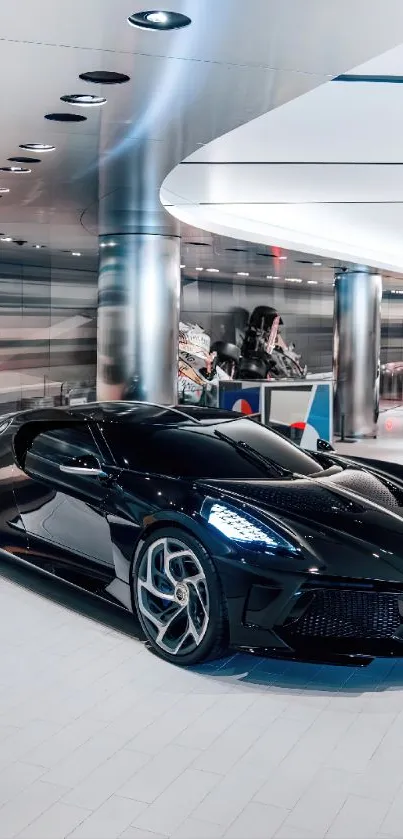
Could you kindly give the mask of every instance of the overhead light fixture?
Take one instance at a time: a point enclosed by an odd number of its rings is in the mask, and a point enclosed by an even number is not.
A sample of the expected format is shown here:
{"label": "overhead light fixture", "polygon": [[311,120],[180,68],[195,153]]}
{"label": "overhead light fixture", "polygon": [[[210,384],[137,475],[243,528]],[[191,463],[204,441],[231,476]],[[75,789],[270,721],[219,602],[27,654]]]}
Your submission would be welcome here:
{"label": "overhead light fixture", "polygon": [[298,278],[285,278],[285,281],[298,284],[302,283],[302,279]]}
{"label": "overhead light fixture", "polygon": [[1,241],[6,242],[11,242],[13,241],[12,237],[6,236],[2,237],[1,236]]}
{"label": "overhead light fixture", "polygon": [[156,23],[161,25],[166,26],[169,20],[168,15],[164,12],[158,11],[156,12],[151,12],[146,15],[146,19],[151,23]]}
{"label": "overhead light fixture", "polygon": [[30,157],[19,156],[16,156],[8,158],[9,161],[13,163],[32,164],[37,164],[41,162],[42,161],[38,158]]}
{"label": "overhead light fixture", "polygon": [[191,19],[185,15],[172,11],[152,10],[132,14],[128,18],[128,23],[132,26],[143,29],[153,31],[164,31],[183,28],[187,26],[191,23]]}
{"label": "overhead light fixture", "polygon": [[199,266],[200,267],[196,267],[195,270],[198,271],[203,271],[203,268]]}
{"label": "overhead light fixture", "polygon": [[40,244],[37,244],[33,245],[33,248],[36,249],[42,249],[46,247],[45,245]]}
{"label": "overhead light fixture", "polygon": [[88,118],[80,114],[66,113],[50,113],[45,115],[45,119],[50,121],[71,123],[76,122],[80,122],[84,121]]}
{"label": "overhead light fixture", "polygon": [[0,187],[0,194],[10,193],[10,189],[5,187]]}
{"label": "overhead light fixture", "polygon": [[185,269],[186,267],[186,265],[181,264],[180,267],[180,269]]}
{"label": "overhead light fixture", "polygon": [[316,285],[319,283],[315,280],[308,280],[307,283],[309,285]]}
{"label": "overhead light fixture", "polygon": [[28,143],[26,144],[22,144],[18,147],[24,150],[39,152],[44,153],[53,151],[57,148],[54,146],[49,144],[39,143]]}
{"label": "overhead light fixture", "polygon": [[219,269],[217,268],[207,268],[206,271],[210,273],[219,273]]}
{"label": "overhead light fixture", "polygon": [[401,294],[403,294],[403,290],[397,290],[393,289],[392,291],[391,289],[391,294],[403,295]]}
{"label": "overhead light fixture", "polygon": [[114,241],[108,241],[106,242],[102,242],[100,243],[100,247],[101,249],[110,248],[116,247],[116,242]]}
{"label": "overhead light fixture", "polygon": [[109,85],[127,83],[131,78],[125,74],[117,72],[99,70],[101,71],[90,71],[80,74],[79,78],[84,81],[96,84]]}
{"label": "overhead light fixture", "polygon": [[71,255],[75,257],[80,257],[81,255],[81,253],[79,252],[72,252]]}
{"label": "overhead light fixture", "polygon": [[313,262],[313,266],[316,267],[321,267],[322,265],[322,263],[320,262]]}
{"label": "overhead light fixture", "polygon": [[11,166],[9,167],[0,167],[0,171],[9,172],[15,174],[26,174],[31,173],[31,169],[20,166]]}
{"label": "overhead light fixture", "polygon": [[249,277],[249,272],[237,272],[237,276],[248,277]]}
{"label": "overhead light fixture", "polygon": [[61,101],[74,105],[81,107],[89,107],[100,106],[106,103],[106,98],[104,97],[91,94],[78,94],[74,95],[65,95],[61,96]]}
{"label": "overhead light fixture", "polygon": [[280,257],[279,255],[279,260],[285,261],[286,259],[287,261],[287,256],[283,255],[281,255]]}

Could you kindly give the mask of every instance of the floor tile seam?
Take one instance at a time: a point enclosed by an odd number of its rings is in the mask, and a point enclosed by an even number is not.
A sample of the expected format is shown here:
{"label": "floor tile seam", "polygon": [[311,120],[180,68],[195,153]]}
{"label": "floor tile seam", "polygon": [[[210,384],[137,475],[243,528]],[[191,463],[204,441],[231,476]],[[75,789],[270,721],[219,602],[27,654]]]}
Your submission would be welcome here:
{"label": "floor tile seam", "polygon": [[[212,791],[216,789],[216,784],[211,790],[207,790],[203,796],[192,809],[185,817],[175,829],[175,832],[180,829],[180,828],[187,820],[191,818],[195,812]],[[208,775],[216,775],[217,779],[217,787],[222,780],[223,780],[223,776],[213,772],[208,771]],[[204,819],[197,819],[208,825],[214,824],[219,827],[221,826],[219,823],[215,822],[208,821]],[[177,778],[173,781],[172,781],[164,791],[164,792],[169,792],[169,788],[179,779]],[[144,812],[156,803],[158,807],[158,799],[151,804],[147,804]],[[192,770],[204,773],[206,770]],[[131,826],[137,826],[132,824]],[[186,767],[189,769],[190,767]]]}
{"label": "floor tile seam", "polygon": [[[63,803],[69,803],[64,801],[64,799],[71,795],[78,787],[80,788],[94,774],[98,771],[107,767],[108,762],[118,754],[126,749],[130,754],[130,751],[124,746],[122,746],[86,775],[80,779],[79,783],[73,787],[69,788],[64,794],[62,799]],[[134,800],[138,801],[138,799],[133,799],[128,796],[121,795],[120,789],[124,787],[128,783],[151,762],[154,756],[137,750],[136,753],[140,755],[146,759],[142,765],[134,771],[132,775],[125,780],[117,790],[111,792],[102,803],[105,803],[112,795],[117,795],[128,800]],[[95,812],[98,808],[97,806],[93,812]],[[148,803],[146,802],[138,802],[141,803]]]}
{"label": "floor tile seam", "polygon": [[[61,796],[54,801],[49,805],[45,806],[45,808],[35,815],[35,817],[27,824],[26,824],[22,830],[24,830],[38,818],[55,804],[60,801],[63,793],[61,793]],[[64,788],[59,785],[51,783],[46,781],[45,784],[59,790]],[[1,815],[3,808],[7,807],[12,799],[10,801],[0,807],[0,831],[1,829]],[[22,794],[28,789],[30,788],[31,784],[19,792],[16,797]],[[38,782],[42,782],[42,777],[36,780],[38,781],[34,781],[32,785]]]}
{"label": "floor tile seam", "polygon": [[[87,819],[94,815],[103,807],[114,797],[123,799],[132,803],[135,802],[145,807],[141,812],[145,812],[149,805],[147,805],[143,802],[139,801],[136,799],[130,799],[115,792],[112,792],[102,803],[101,805],[94,810],[89,810],[87,815],[80,824],[75,826],[72,831],[71,831],[62,838],[64,839],[68,839],[83,822]],[[121,832],[123,833],[130,827],[137,827],[132,822]],[[72,805],[68,805],[63,802],[66,806],[74,806]],[[111,837],[111,839],[116,839],[115,837]],[[96,839],[95,834],[93,839]],[[86,809],[84,808],[77,808],[80,809]],[[42,839],[39,836],[38,839]]]}
{"label": "floor tile seam", "polygon": [[[265,807],[267,806],[282,812],[284,811],[284,817],[280,825],[276,828],[276,834],[292,811],[288,808],[280,807],[278,805],[272,804],[266,805],[261,802],[258,802],[252,799],[246,804],[244,809],[251,804],[256,804]],[[228,832],[243,812],[242,810],[241,813],[237,815],[225,829],[222,839],[226,837]],[[247,837],[244,838],[247,839]]]}
{"label": "floor tile seam", "polygon": [[[323,839],[327,838],[333,826],[341,811],[346,804],[347,800],[351,798],[361,800],[364,802],[368,800],[368,797],[360,795],[353,793],[347,792],[345,798],[338,811],[325,833]],[[374,837],[369,837],[368,835],[367,839],[377,839]]]}
{"label": "floor tile seam", "polygon": [[[151,720],[138,732],[134,736],[129,735],[128,743],[136,738],[140,734],[146,731],[159,720],[169,711],[170,711],[176,707],[176,705],[184,698],[181,694],[175,701],[168,709],[163,711],[161,714],[157,714],[155,718]],[[105,735],[108,733],[107,729],[115,724],[116,720],[114,721],[109,721],[104,731]],[[135,748],[132,748],[131,751],[142,751]],[[151,692],[152,695],[155,692],[154,689]],[[163,693],[165,691],[160,691]],[[182,731],[180,734],[184,732]]]}
{"label": "floor tile seam", "polygon": [[[17,759],[8,765],[7,770],[8,770],[15,764],[22,764],[26,766],[32,767],[34,769],[39,770],[37,769],[43,770],[39,776],[27,784],[20,788],[16,794],[17,796],[22,793],[29,789],[32,785],[38,781],[41,781],[47,770],[40,766],[40,767],[36,765],[20,759]],[[11,795],[11,797],[6,800],[1,801],[1,789],[0,791],[0,811],[6,804],[10,803],[15,796]]]}
{"label": "floor tile seam", "polygon": [[[32,824],[37,820],[43,816],[49,810],[54,806],[62,802],[65,807],[69,807],[62,799],[58,799],[58,800],[54,802],[47,808],[39,814],[35,816],[35,818],[27,824],[24,827],[20,832],[13,837],[13,839],[19,839]],[[84,822],[86,818],[92,814],[92,811],[85,809],[87,808],[78,807],[74,806],[74,809],[78,810],[82,810],[86,815],[83,817],[82,821],[75,825],[74,830],[75,830]],[[64,837],[70,836],[73,831],[72,831]],[[42,838],[38,836],[38,839]]]}
{"label": "floor tile seam", "polygon": [[[385,816],[380,827],[380,831],[382,834],[382,828],[385,821],[389,813],[392,809],[397,799],[401,799],[403,796],[403,780],[402,780],[389,806],[388,812]],[[403,827],[402,829],[402,837],[403,835]]]}

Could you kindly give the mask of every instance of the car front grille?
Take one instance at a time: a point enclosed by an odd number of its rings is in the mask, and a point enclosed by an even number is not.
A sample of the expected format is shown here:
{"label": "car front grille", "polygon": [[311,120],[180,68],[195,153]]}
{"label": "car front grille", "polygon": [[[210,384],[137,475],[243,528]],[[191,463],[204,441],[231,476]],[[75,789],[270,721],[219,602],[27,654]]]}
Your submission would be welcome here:
{"label": "car front grille", "polygon": [[398,601],[402,601],[402,594],[396,593],[342,589],[334,589],[319,589],[311,594],[309,604],[304,612],[296,619],[285,627],[287,638],[295,640],[329,638],[352,640],[359,639],[391,639],[401,626],[401,618]]}

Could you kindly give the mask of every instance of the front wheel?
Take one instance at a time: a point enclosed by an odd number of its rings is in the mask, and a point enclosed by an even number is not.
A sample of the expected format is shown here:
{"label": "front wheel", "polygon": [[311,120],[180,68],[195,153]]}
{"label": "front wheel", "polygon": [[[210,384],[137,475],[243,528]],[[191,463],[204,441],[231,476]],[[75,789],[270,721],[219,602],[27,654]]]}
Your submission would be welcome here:
{"label": "front wheel", "polygon": [[133,566],[133,591],[135,606],[142,628],[151,647],[161,658],[179,665],[195,665],[209,659],[218,657],[224,652],[227,620],[225,606],[218,575],[211,559],[202,545],[190,535],[178,528],[166,527],[150,535],[142,546]]}

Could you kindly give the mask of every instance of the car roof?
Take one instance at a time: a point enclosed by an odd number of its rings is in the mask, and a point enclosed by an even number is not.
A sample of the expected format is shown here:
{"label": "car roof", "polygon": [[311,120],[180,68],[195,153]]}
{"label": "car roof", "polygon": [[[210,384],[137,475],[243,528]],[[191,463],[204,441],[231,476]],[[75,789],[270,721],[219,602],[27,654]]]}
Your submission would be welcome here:
{"label": "car roof", "polygon": [[97,402],[76,406],[53,407],[30,409],[17,415],[18,424],[26,422],[40,421],[49,422],[68,419],[76,422],[85,419],[97,422],[111,422],[116,423],[154,421],[168,425],[184,423],[194,424],[207,423],[223,420],[234,419],[243,415],[235,412],[223,410],[216,408],[203,408],[196,406],[163,406],[144,402],[112,401],[110,402]]}

